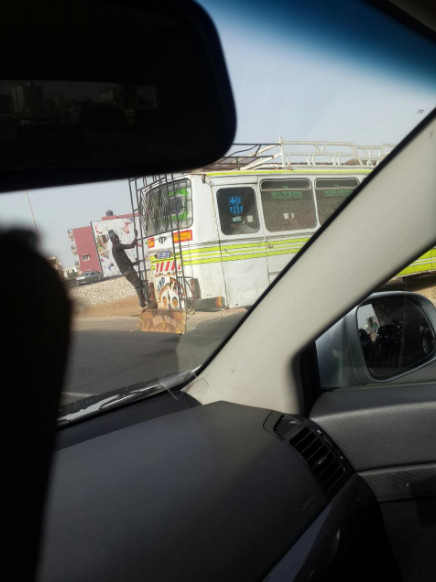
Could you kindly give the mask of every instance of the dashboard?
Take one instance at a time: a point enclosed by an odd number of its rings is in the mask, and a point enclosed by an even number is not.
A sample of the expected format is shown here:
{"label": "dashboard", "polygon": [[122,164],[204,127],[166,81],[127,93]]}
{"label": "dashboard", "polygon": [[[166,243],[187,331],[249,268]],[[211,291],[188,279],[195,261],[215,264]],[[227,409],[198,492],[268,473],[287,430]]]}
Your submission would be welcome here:
{"label": "dashboard", "polygon": [[[200,581],[300,580],[347,576],[351,565],[366,546],[372,554],[373,566],[380,569],[387,556],[374,497],[336,446],[316,424],[304,418],[219,401],[211,405],[189,407],[171,414],[103,431],[99,429],[94,437],[61,444],[56,452],[45,523],[39,581],[129,580]],[[110,426],[110,413],[105,421]]]}

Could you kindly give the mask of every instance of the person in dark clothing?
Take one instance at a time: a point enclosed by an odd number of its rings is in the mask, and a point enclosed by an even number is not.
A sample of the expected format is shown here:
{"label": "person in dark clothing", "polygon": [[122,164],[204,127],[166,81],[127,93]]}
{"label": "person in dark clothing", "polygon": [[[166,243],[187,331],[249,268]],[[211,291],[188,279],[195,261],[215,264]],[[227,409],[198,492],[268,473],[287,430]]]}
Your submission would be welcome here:
{"label": "person in dark clothing", "polygon": [[119,269],[123,275],[134,287],[138,296],[141,308],[146,308],[146,303],[142,283],[134,268],[134,263],[130,260],[125,251],[127,249],[133,249],[137,243],[136,231],[135,234],[135,238],[131,244],[122,244],[117,234],[112,229],[108,233],[110,239],[112,243],[112,253],[115,261]]}

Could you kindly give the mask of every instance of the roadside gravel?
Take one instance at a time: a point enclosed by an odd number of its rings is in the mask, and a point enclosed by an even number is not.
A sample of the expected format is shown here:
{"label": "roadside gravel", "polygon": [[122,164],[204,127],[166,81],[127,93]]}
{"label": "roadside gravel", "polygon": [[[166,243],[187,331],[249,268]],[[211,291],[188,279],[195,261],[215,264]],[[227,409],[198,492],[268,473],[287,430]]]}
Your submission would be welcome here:
{"label": "roadside gravel", "polygon": [[123,276],[112,279],[76,287],[69,290],[70,297],[73,301],[75,313],[83,311],[86,307],[109,303],[137,295],[134,288]]}

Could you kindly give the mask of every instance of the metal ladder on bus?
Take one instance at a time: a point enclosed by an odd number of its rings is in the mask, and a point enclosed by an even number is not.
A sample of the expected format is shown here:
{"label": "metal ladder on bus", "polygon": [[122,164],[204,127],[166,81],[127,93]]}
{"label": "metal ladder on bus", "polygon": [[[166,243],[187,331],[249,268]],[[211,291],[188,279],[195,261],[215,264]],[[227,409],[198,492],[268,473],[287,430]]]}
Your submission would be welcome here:
{"label": "metal ladder on bus", "polygon": [[[140,236],[138,238],[141,242],[140,251],[137,245],[136,250],[137,258],[139,266],[144,265],[139,270],[139,274],[143,287],[144,293],[148,306],[153,308],[149,285],[152,281],[151,274],[147,268],[147,264],[145,250],[145,241],[147,237],[143,217],[142,203],[145,201],[141,200],[142,193],[153,185],[164,185],[168,190],[169,184],[174,183],[174,174],[161,174],[129,179],[129,187],[133,218],[139,217]],[[184,304],[186,312],[192,311],[188,296],[187,284],[185,274],[182,249],[180,237],[178,237],[178,250],[176,244],[174,233],[180,231],[179,223],[173,224],[172,213],[170,213],[171,219],[172,248],[177,292],[180,305]]]}
{"label": "metal ladder on bus", "polygon": [[147,306],[148,308],[150,305],[150,295],[148,281],[148,274],[144,249],[145,236],[140,213],[140,202],[138,198],[138,181],[144,180],[141,178],[136,177],[132,178],[129,178],[129,186],[132,214],[135,230],[136,232],[136,219],[139,218],[139,232],[137,238],[141,243],[140,247],[137,244],[135,249],[136,255],[136,259],[138,266],[138,274],[142,284],[143,291]]}

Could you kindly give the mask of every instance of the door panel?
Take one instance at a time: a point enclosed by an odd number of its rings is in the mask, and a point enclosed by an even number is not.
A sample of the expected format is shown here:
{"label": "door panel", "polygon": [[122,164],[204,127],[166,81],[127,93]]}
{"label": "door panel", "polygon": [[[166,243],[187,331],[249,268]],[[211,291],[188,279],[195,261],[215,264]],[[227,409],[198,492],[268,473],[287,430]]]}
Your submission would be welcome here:
{"label": "door panel", "polygon": [[388,537],[401,571],[404,582],[433,582],[436,568],[436,472],[436,383],[429,383],[365,388],[339,389],[321,394],[309,416],[326,431],[342,450],[354,468],[370,487],[379,503]]}
{"label": "door panel", "polygon": [[214,194],[217,206],[217,214],[219,222],[218,230],[220,243],[224,279],[227,297],[227,303],[229,307],[246,307],[252,305],[269,284],[267,268],[267,262],[264,235],[260,221],[254,188],[250,186],[234,186],[229,186],[214,188]]}
{"label": "door panel", "polygon": [[307,241],[316,228],[317,220],[311,181],[306,178],[276,178],[274,179],[265,179],[260,182],[260,195],[265,226],[269,282],[271,283]]}

